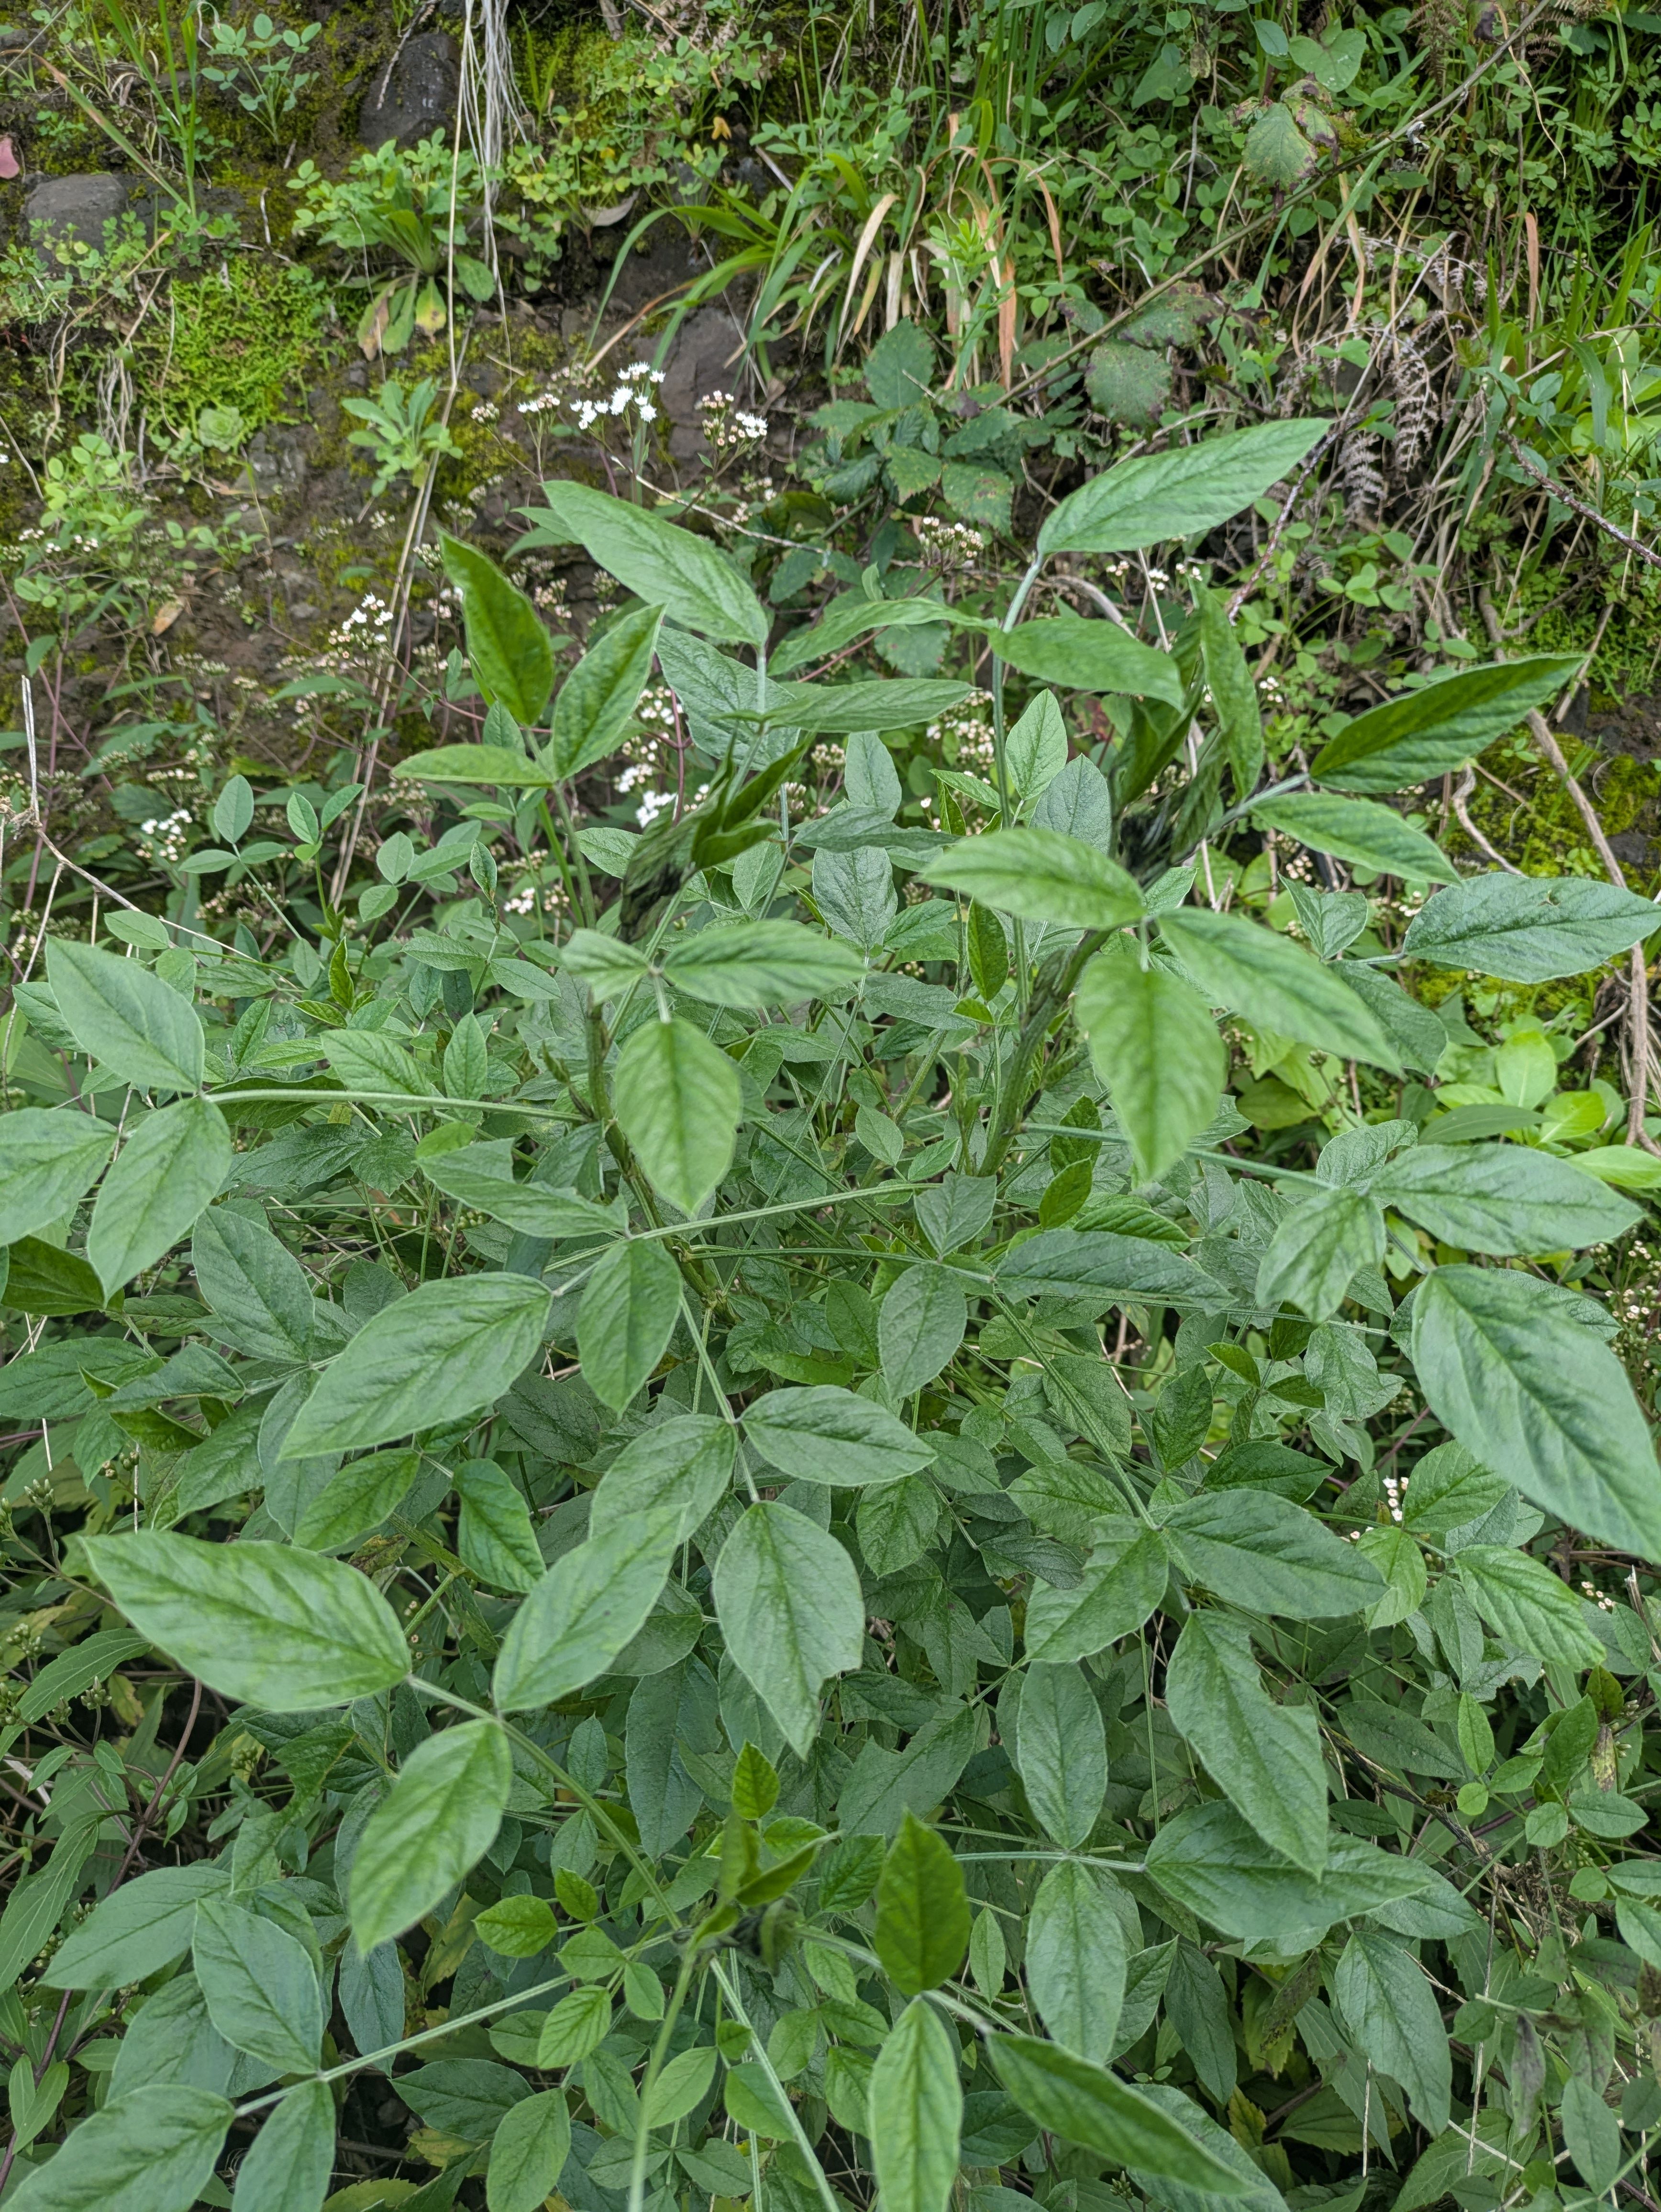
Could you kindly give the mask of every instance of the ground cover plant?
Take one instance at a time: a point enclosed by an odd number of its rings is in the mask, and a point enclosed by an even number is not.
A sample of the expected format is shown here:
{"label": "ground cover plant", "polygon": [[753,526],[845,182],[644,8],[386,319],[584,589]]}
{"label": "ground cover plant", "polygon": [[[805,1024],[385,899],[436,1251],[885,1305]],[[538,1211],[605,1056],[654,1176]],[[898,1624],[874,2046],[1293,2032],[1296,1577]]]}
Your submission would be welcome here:
{"label": "ground cover plant", "polygon": [[249,13],[80,1],[0,32],[5,673],[0,844],[9,974],[0,1012],[0,2204],[22,2211],[649,2212],[1543,2212],[1654,2203],[1661,2060],[1657,1194],[1661,1170],[1651,175],[1658,19],[1633,9],[748,9]]}

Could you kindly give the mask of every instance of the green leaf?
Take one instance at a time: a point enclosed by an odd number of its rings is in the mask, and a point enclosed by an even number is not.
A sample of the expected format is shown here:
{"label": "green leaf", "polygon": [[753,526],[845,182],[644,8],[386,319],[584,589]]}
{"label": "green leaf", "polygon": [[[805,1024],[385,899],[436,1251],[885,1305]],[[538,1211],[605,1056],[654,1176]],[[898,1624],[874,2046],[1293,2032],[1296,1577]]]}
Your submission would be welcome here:
{"label": "green leaf", "polygon": [[551,2009],[544,2023],[536,2050],[536,2065],[544,2071],[577,2063],[597,2047],[609,2032],[612,2013],[611,1997],[603,1987],[589,1986],[575,1990]]}
{"label": "green leaf", "polygon": [[334,1474],[304,1507],[293,1529],[295,1544],[317,1551],[341,1550],[358,1543],[395,1512],[409,1492],[421,1467],[420,1455],[412,1451],[374,1454],[351,1462]]}
{"label": "green leaf", "polygon": [[1312,1875],[1319,1875],[1327,1863],[1327,1781],[1317,1714],[1313,1705],[1278,1705],[1267,1694],[1244,1625],[1212,1609],[1189,1614],[1167,1668],[1165,1692],[1171,1723],[1202,1759],[1211,1776],[1265,1842]]}
{"label": "green leaf", "polygon": [[1097,848],[1056,830],[1026,828],[999,831],[962,841],[922,872],[924,880],[948,886],[1004,913],[1080,929],[1112,929],[1136,918],[1143,910],[1141,894],[1131,877]]}
{"label": "green leaf", "polygon": [[1317,781],[1355,792],[1383,793],[1407,789],[1452,772],[1519,723],[1528,711],[1559,694],[1583,666],[1579,655],[1532,656],[1464,670],[1384,702],[1355,717],[1317,755],[1312,771]]}
{"label": "green leaf", "polygon": [[903,1995],[914,1997],[954,1976],[970,1942],[970,1917],[963,1872],[951,1850],[935,1832],[908,1811],[885,1857],[877,1891],[873,1945],[887,1974]]}
{"label": "green leaf", "polygon": [[1098,343],[1089,356],[1085,382],[1092,406],[1111,421],[1144,429],[1152,427],[1170,402],[1173,379],[1171,365],[1165,352],[1111,337]]}
{"label": "green leaf", "polygon": [[550,2089],[520,2099],[502,2118],[491,2141],[486,2188],[487,2212],[538,2212],[557,2183],[569,2154],[572,2131],[564,2092]]}
{"label": "green leaf", "polygon": [[919,1996],[904,2011],[885,2039],[873,2069],[868,2093],[869,2127],[873,2166],[885,2212],[946,2212],[958,2171],[963,2101],[957,2045],[937,2009]]}
{"label": "green leaf", "polygon": [[1640,1207],[1580,1172],[1575,1165],[1531,1148],[1512,1145],[1446,1146],[1427,1144],[1401,1153],[1370,1176],[1367,1188],[1378,1203],[1393,1207],[1446,1243],[1467,1250],[1500,1255],[1548,1253],[1612,1242],[1644,1218]]}
{"label": "green leaf", "polygon": [[184,1866],[162,1867],[125,1881],[97,1905],[89,1918],[70,1932],[42,1972],[46,1986],[66,1989],[114,1989],[146,1979],[184,1955],[191,1947],[198,1903],[226,1887],[229,1878],[227,1868],[200,1861]]}
{"label": "green leaf", "polygon": [[483,1211],[528,1235],[554,1238],[617,1235],[620,1225],[615,1214],[571,1191],[532,1181],[520,1181],[497,1168],[485,1146],[470,1146],[420,1161],[423,1171],[433,1186],[465,1206]]}
{"label": "green leaf", "polygon": [[865,1608],[857,1573],[843,1547],[801,1513],[775,1501],[751,1504],[733,1528],[717,1559],[713,1580],[715,1606],[728,1652],[799,1755],[805,1758],[818,1727],[818,1691],[826,1677],[859,1668],[863,1645]]}
{"label": "green leaf", "polygon": [[1436,1012],[1414,999],[1395,981],[1359,960],[1344,960],[1338,969],[1346,983],[1361,998],[1407,1066],[1433,1073],[1448,1043],[1447,1033]]}
{"label": "green leaf", "polygon": [[1585,2073],[1575,2072],[1564,2082],[1560,2114],[1565,2145],[1582,2180],[1597,2195],[1610,2193],[1625,2162],[1620,2124],[1591,2077]]}
{"label": "green leaf", "polygon": [[779,1777],[772,1764],[753,1742],[746,1741],[741,1748],[734,1769],[732,1785],[732,1808],[740,1818],[758,1820],[772,1809],[779,1793]]}
{"label": "green leaf", "polygon": [[879,1340],[883,1375],[896,1399],[903,1399],[934,1380],[948,1365],[962,1341],[967,1324],[968,1304],[963,1281],[952,1270],[923,1261],[905,1269],[895,1279],[883,1298],[879,1317]]}
{"label": "green leaf", "polygon": [[1216,1117],[1227,1074],[1228,1055],[1208,1005],[1189,984],[1161,966],[1141,966],[1132,947],[1112,945],[1104,948],[1083,969],[1074,995],[1076,1016],[1089,1041],[1092,1061],[1109,1087],[1116,1115],[1133,1151],[1139,1181],[1153,1181],[1171,1166]]}
{"label": "green leaf", "polygon": [[1410,922],[1402,946],[1405,957],[1425,960],[1444,968],[1467,969],[1511,981],[1535,984],[1593,969],[1627,951],[1661,926],[1661,915],[1652,902],[1611,884],[1571,877],[1524,878],[1496,871],[1453,884],[1428,901]]}
{"label": "green leaf", "polygon": [[1232,915],[1189,907],[1160,917],[1161,931],[1193,983],[1215,1003],[1243,1016],[1256,1026],[1323,1049],[1393,1070],[1399,1065],[1394,1049],[1368,1008],[1333,969],[1271,930]]}
{"label": "green leaf", "polygon": [[1127,1297],[1147,1295],[1179,1308],[1197,1304],[1214,1305],[1220,1297],[1216,1286],[1182,1255],[1146,1238],[1104,1231],[1081,1231],[1064,1227],[1041,1231],[1010,1250],[998,1266],[998,1287],[1005,1297],[1053,1296],[1098,1301],[1100,1309]]}
{"label": "green leaf", "polygon": [[198,1906],[193,1946],[194,1968],[214,2027],[227,2042],[283,2073],[307,2072],[319,2064],[324,2018],[318,1973],[303,1943],[283,1929],[220,1894],[204,1898]]}
{"label": "green leaf", "polygon": [[8,1248],[8,1259],[0,1264],[0,1304],[32,1316],[62,1316],[100,1310],[106,1296],[97,1275],[81,1256],[30,1237]]}
{"label": "green leaf", "polygon": [[1177,1504],[1164,1516],[1166,1535],[1176,1543],[1195,1577],[1234,1603],[1251,1610],[1298,1619],[1341,1618],[1372,1605],[1383,1595],[1379,1577],[1368,1563],[1301,1506],[1269,1492],[1236,1487],[1202,1493]]}
{"label": "green leaf", "polygon": [[728,1422],[711,1415],[678,1415],[650,1428],[630,1442],[605,1471],[593,1493],[589,1515],[589,1534],[597,1538],[640,1514],[673,1513],[676,1543],[693,1536],[731,1486],[735,1461],[735,1431]]}
{"label": "green leaf", "polygon": [[465,1565],[483,1580],[500,1589],[526,1592],[541,1578],[545,1565],[538,1546],[527,1502],[509,1475],[491,1460],[467,1460],[455,1468],[453,1480],[459,1503],[455,1549]]}
{"label": "green leaf", "polygon": [[326,1369],[289,1430],[280,1455],[286,1460],[359,1449],[482,1413],[506,1392],[539,1349],[551,1301],[541,1283],[505,1273],[430,1281],[373,1315]]}
{"label": "green leaf", "polygon": [[88,1114],[64,1109],[22,1108],[0,1115],[0,1244],[10,1244],[70,1215],[100,1173],[115,1142],[117,1131]]}
{"label": "green leaf", "polygon": [[1439,2136],[1449,2124],[1451,2072],[1450,2047],[1436,1996],[1420,1965],[1399,1941],[1381,1930],[1359,1927],[1352,1934],[1334,1973],[1333,1993],[1341,2014],[1373,2067],[1402,2083],[1415,2118],[1432,2136]]}
{"label": "green leaf", "polygon": [[1070,494],[1048,516],[1039,533],[1037,550],[1044,556],[1063,551],[1107,553],[1133,551],[1208,531],[1235,515],[1296,467],[1329,426],[1323,419],[1301,418],[1218,435],[1159,454],[1123,461]]}
{"label": "green leaf", "polygon": [[639,1513],[567,1552],[522,1601],[505,1635],[492,1682],[496,1705],[503,1711],[529,1710],[569,1696],[602,1673],[641,1629],[661,1591],[672,1559],[678,1522],[672,1512]]}
{"label": "green leaf", "polygon": [[76,1697],[94,1682],[105,1680],[125,1660],[137,1656],[147,1648],[145,1639],[129,1629],[96,1631],[39,1668],[20,1694],[11,1717],[26,1725],[39,1721],[56,1706]]}
{"label": "green leaf", "polygon": [[679,1018],[642,1024],[629,1038],[618,1056],[614,1077],[614,1102],[618,1121],[654,1187],[685,1215],[695,1214],[720,1183],[730,1164],[743,1103],[738,1072],[733,1061],[700,1031]]}
{"label": "green leaf", "polygon": [[195,1224],[191,1258],[198,1289],[214,1314],[216,1334],[239,1351],[254,1358],[297,1363],[307,1358],[315,1307],[308,1280],[299,1262],[270,1230],[230,1207],[207,1209]]}
{"label": "green leaf", "polygon": [[1036,1582],[1029,1597],[1024,1633],[1029,1660],[1050,1666],[1087,1657],[1140,1629],[1165,1594],[1171,1572],[1171,1557],[1159,1532],[1126,1520],[1104,1535],[1086,1559],[1081,1580],[1068,1588]]}
{"label": "green leaf", "polygon": [[778,646],[770,657],[770,670],[779,678],[812,662],[830,658],[867,631],[893,628],[931,627],[940,623],[948,611],[940,599],[926,597],[873,601],[856,592],[847,592],[831,601],[816,623],[793,630]]}
{"label": "green leaf", "polygon": [[1426,1398],[1437,1418],[1482,1463],[1499,1468],[1534,1503],[1605,1543],[1661,1560],[1661,1485],[1658,1485],[1654,1443],[1626,1373],[1612,1352],[1556,1302],[1554,1286],[1513,1270],[1443,1266],[1433,1270],[1414,1292],[1411,1357]]}
{"label": "green leaf", "polygon": [[1032,1812],[1046,1832],[1064,1848],[1076,1848],[1086,1842],[1103,1806],[1108,1774],[1102,1711],[1077,1665],[1037,1663],[1028,1666],[1020,1694],[1013,1754]]}
{"label": "green leaf", "polygon": [[142,1088],[187,1092],[199,1088],[204,1073],[204,1037],[201,1024],[190,1000],[134,959],[123,959],[94,946],[54,937],[46,946],[47,978],[60,1015],[81,1048],[121,1081]]}
{"label": "green leaf", "polygon": [[501,703],[522,729],[532,729],[543,722],[554,685],[555,665],[551,638],[532,602],[483,553],[441,531],[440,544],[446,571],[461,597],[469,662],[474,678],[488,703]]}
{"label": "green leaf", "polygon": [[82,1539],[86,1559],[127,1619],[210,1686],[228,1696],[277,1711],[298,1711],[346,1703],[389,1688],[409,1672],[410,1651],[392,1610],[368,1579],[339,1562],[273,1544],[215,1545],[182,1535],[143,1531]]}
{"label": "green leaf", "polygon": [[1243,2194],[1245,2185],[1237,2175],[1142,2093],[1100,2064],[1026,2035],[1002,2034],[989,2037],[983,2048],[1009,2093],[1043,2129],[1119,2163],[1171,2178],[1213,2195],[1229,2197]]}
{"label": "green leaf", "polygon": [[632,726],[642,693],[648,681],[663,614],[661,606],[648,605],[627,611],[590,647],[561,686],[554,702],[549,759],[557,776],[567,781],[618,750]]}
{"label": "green leaf", "polygon": [[1452,1561],[1461,1583],[1476,1609],[1489,1621],[1507,1649],[1548,1664],[1558,1663],[1578,1669],[1602,1663],[1602,1644],[1585,1622],[1579,1598],[1561,1578],[1540,1561],[1515,1548],[1485,1544],[1463,1545]]}
{"label": "green leaf", "polygon": [[751,1404],[744,1413],[745,1433],[752,1445],[771,1466],[794,1479],[843,1487],[893,1481],[930,1463],[934,1449],[876,1402],[835,1384],[771,1391]]}
{"label": "green leaf", "polygon": [[627,589],[649,605],[660,605],[670,620],[715,640],[765,647],[770,623],[765,612],[736,569],[709,541],[645,509],[574,482],[545,482],[545,510],[525,510],[534,528],[523,544],[580,544]]}
{"label": "green leaf", "polygon": [[1276,100],[1261,106],[1248,132],[1243,149],[1243,162],[1252,178],[1281,193],[1291,190],[1311,175],[1319,162],[1317,149],[1299,127],[1298,118],[1285,101]]}
{"label": "green leaf", "polygon": [[303,2081],[288,2091],[264,2121],[259,2134],[238,2166],[231,2212],[319,2212],[333,2172],[337,2118],[332,2094],[326,2082]]}
{"label": "green leaf", "polygon": [[680,1310],[680,1276],[674,1262],[660,1240],[629,1239],[611,1247],[598,1261],[584,1289],[578,1317],[577,1344],[584,1378],[604,1402],[619,1410],[631,1401],[662,1359]]}
{"label": "green leaf", "polygon": [[706,1001],[728,1007],[789,1006],[809,998],[844,998],[865,974],[865,963],[847,943],[787,921],[759,921],[715,926],[678,939],[664,960],[664,971],[674,988]]}
{"label": "green leaf", "polygon": [[229,1128],[217,1106],[195,1097],[140,1117],[100,1188],[88,1237],[88,1255],[108,1296],[162,1256],[192,1225],[219,1191],[231,1164],[233,1148]]}
{"label": "green leaf", "polygon": [[915,678],[908,679],[867,679],[837,684],[795,684],[769,686],[767,714],[775,721],[783,720],[804,734],[851,736],[860,732],[903,729],[934,721],[960,706],[970,692],[962,682]]}
{"label": "green leaf", "polygon": [[1230,766],[1237,797],[1244,800],[1255,787],[1262,769],[1264,753],[1261,714],[1253,676],[1229,617],[1226,598],[1220,592],[1197,586],[1196,592],[1202,668]]}
{"label": "green leaf", "polygon": [[1173,1899],[1226,1934],[1260,1941],[1279,1936],[1303,1936],[1414,1895],[1433,1879],[1433,1870],[1419,1862],[1350,1838],[1335,1838],[1329,1845],[1325,1871],[1318,1877],[1276,1852],[1226,1803],[1214,1802],[1179,1813],[1159,1831],[1146,1852],[1147,1872]]}
{"label": "green leaf", "polygon": [[507,1894],[479,1915],[474,1924],[478,1937],[501,1956],[515,1958],[532,1957],[548,1947],[558,1931],[553,1907],[545,1899],[526,1893]]}
{"label": "green leaf", "polygon": [[1024,622],[1013,629],[990,631],[988,640],[998,658],[1039,681],[1064,689],[1140,696],[1181,708],[1186,693],[1181,673],[1171,656],[1143,644],[1116,622],[1064,615]]}
{"label": "green leaf", "polygon": [[431,747],[393,765],[393,775],[422,782],[467,784],[491,787],[549,789],[559,779],[551,766],[542,760],[500,744],[467,743]]}
{"label": "green leaf", "polygon": [[402,1933],[432,1910],[451,1888],[461,1882],[496,1837],[514,1775],[507,1733],[493,1721],[463,1722],[430,1736],[410,1754],[388,1796],[376,1808],[362,1832],[349,1874],[347,1899],[355,1937],[362,1953]]}
{"label": "green leaf", "polygon": [[1033,2002],[1052,2039],[1079,2056],[1104,2066],[1115,2046],[1124,1996],[1127,1957],[1123,1923],[1110,1894],[1109,1880],[1092,1868],[1074,1862],[1055,1867],[1044,1876],[1034,1899],[1026,1933],[1025,1973]]}
{"label": "green leaf", "polygon": [[74,2127],[56,2155],[27,2172],[7,2199],[8,2212],[187,2212],[210,2180],[234,2110],[225,2097],[179,2082],[142,2087],[114,2100]]}
{"label": "green leaf", "polygon": [[1010,787],[1025,804],[1037,800],[1067,765],[1068,740],[1065,721],[1055,696],[1048,690],[1038,692],[1008,732],[1006,740],[1006,763]]}
{"label": "green leaf", "polygon": [[1364,1192],[1348,1188],[1312,1191],[1281,1221],[1260,1264],[1256,1292],[1259,1306],[1274,1307],[1289,1301],[1316,1322],[1325,1322],[1340,1309],[1358,1268],[1378,1267],[1384,1251],[1384,1221],[1379,1205]]}
{"label": "green leaf", "polygon": [[1258,801],[1252,808],[1253,820],[1292,837],[1313,850],[1328,854],[1361,866],[1413,881],[1456,883],[1458,872],[1430,838],[1405,822],[1396,810],[1363,799],[1342,798],[1323,793],[1283,793]]}

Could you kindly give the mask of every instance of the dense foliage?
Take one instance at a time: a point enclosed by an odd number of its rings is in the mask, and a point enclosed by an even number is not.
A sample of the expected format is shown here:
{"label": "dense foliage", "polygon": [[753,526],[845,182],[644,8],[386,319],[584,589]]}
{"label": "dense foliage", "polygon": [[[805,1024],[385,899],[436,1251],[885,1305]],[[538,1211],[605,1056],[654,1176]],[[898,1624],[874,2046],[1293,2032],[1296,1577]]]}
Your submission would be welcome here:
{"label": "dense foliage", "polygon": [[[3,1733],[19,1842],[1,1928],[16,2207],[317,2212],[343,2155],[407,2109],[434,2177],[353,2182],[335,2204],[776,2207],[1103,2206],[1534,2204],[1643,2189],[1661,1991],[1661,1863],[1643,1855],[1661,1482],[1606,1303],[1654,1171],[1600,1092],[1559,1093],[1551,1035],[1518,1023],[1475,1101],[1431,1080],[1467,1047],[1459,976],[1540,989],[1622,959],[1654,924],[1650,902],[1603,880],[1459,870],[1390,798],[1451,772],[1559,690],[1579,664],[1551,654],[1469,665],[1344,720],[1308,763],[1267,781],[1258,699],[1223,601],[1202,584],[1165,650],[1099,617],[1023,612],[1051,568],[1202,538],[1294,474],[1323,425],[1280,422],[1120,463],[1053,507],[1001,621],[857,586],[782,629],[718,546],[643,506],[551,481],[531,537],[583,548],[624,592],[563,682],[535,606],[475,547],[446,539],[484,729],[399,765],[456,812],[436,841],[388,835],[352,932],[324,888],[358,792],[288,803],[288,839],[250,841],[254,795],[233,776],[212,814],[225,866],[313,872],[323,927],[259,955],[115,902],[89,937],[46,936],[0,1132],[0,1232],[28,1340],[0,1370],[0,1411],[35,1437],[8,1485],[7,1555],[27,1624]],[[910,827],[883,738],[962,708],[960,680],[838,676],[855,640],[946,620],[990,657],[995,739],[985,776],[942,772],[939,829]],[[655,665],[673,688],[701,793],[640,835],[573,819],[573,782],[625,741]],[[1241,1057],[1341,1104],[1308,1169],[1252,1153],[1228,1079]],[[1401,886],[1393,901],[1289,875],[1272,920],[1235,898],[1228,825]],[[508,900],[491,845],[508,824],[546,836],[561,893]],[[1050,682],[1113,702],[1106,766],[1073,749]],[[810,812],[791,793],[835,742],[842,796]]]}

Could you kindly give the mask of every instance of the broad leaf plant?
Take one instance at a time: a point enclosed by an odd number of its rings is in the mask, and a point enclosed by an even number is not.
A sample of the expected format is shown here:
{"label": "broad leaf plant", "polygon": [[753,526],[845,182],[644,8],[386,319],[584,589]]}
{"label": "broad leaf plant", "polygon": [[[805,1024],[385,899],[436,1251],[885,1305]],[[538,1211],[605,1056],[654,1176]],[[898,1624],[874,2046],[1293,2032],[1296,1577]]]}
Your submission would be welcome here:
{"label": "broad leaf plant", "polygon": [[[29,1444],[6,1489],[12,1674],[0,1737],[15,1814],[0,1981],[15,2212],[319,2212],[369,2122],[428,2179],[350,2181],[339,2207],[930,2212],[1313,2207],[1636,2201],[1660,2105],[1661,1861],[1645,1855],[1661,1492],[1651,1430],[1584,1278],[1640,1220],[1648,1156],[1616,1143],[1572,1152],[1503,1108],[1438,1105],[1443,996],[1462,974],[1536,988],[1614,963],[1656,927],[1651,904],[1603,881],[1463,872],[1390,799],[1442,778],[1561,690],[1574,665],[1544,655],[1468,667],[1357,714],[1298,773],[1268,781],[1258,698],[1218,595],[1159,650],[1103,617],[1028,611],[1047,569],[1203,536],[1294,471],[1323,425],[1292,421],[1121,463],[1052,511],[1002,623],[959,621],[994,692],[994,775],[946,775],[938,830],[899,825],[901,789],[882,738],[952,708],[962,682],[846,676],[848,656],[883,627],[953,614],[856,587],[782,636],[738,566],[694,529],[570,482],[548,484],[529,542],[583,547],[624,594],[563,683],[536,611],[480,551],[446,542],[487,715],[482,741],[415,753],[397,771],[457,817],[435,844],[388,837],[363,917],[267,962],[114,908],[93,942],[50,935],[0,1133],[0,1255],[27,1337],[0,1372],[6,1427]],[[637,839],[581,822],[575,781],[623,744],[654,665],[676,693],[705,787]],[[1295,936],[1217,895],[1210,856],[1256,830],[1410,886],[1417,909],[1392,941],[1357,892],[1295,886]],[[1229,1089],[1232,1066],[1291,1053],[1340,1073],[1354,1116],[1299,1169],[1259,1157]],[[567,889],[551,915],[504,910],[488,826],[512,818],[545,831]],[[839,803],[803,817],[790,788],[821,741],[844,749]],[[1112,702],[1106,754],[1072,751],[1056,688]],[[240,777],[216,817],[234,852],[252,815]],[[307,861],[332,827],[302,801],[289,819]]]}

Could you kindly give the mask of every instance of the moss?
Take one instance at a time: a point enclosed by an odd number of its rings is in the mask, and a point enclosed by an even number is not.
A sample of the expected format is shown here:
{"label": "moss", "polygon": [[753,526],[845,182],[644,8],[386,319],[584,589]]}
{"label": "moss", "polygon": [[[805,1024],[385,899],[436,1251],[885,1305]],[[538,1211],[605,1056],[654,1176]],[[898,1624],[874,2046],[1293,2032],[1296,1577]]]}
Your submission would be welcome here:
{"label": "moss", "polygon": [[175,428],[194,428],[204,407],[235,408],[250,432],[272,422],[295,419],[291,404],[301,384],[320,358],[326,294],[311,273],[295,267],[238,257],[211,275],[174,284],[171,317],[149,327],[137,349],[140,374],[146,397],[161,420]]}

